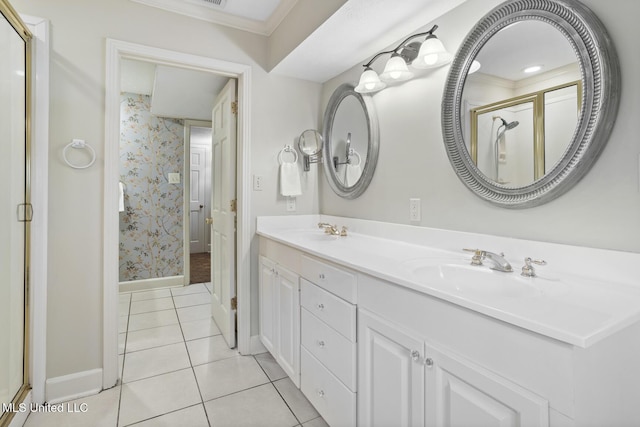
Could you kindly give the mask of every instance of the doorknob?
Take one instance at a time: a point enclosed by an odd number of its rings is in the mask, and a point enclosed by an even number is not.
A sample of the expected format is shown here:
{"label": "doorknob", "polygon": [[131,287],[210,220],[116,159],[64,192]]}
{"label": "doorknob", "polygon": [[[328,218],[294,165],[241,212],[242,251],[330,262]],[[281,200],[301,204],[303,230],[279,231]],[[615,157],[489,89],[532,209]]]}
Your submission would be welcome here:
{"label": "doorknob", "polygon": [[201,209],[203,209],[204,205],[200,204],[199,207]]}
{"label": "doorknob", "polygon": [[213,223],[213,218],[205,218],[205,223],[208,225],[212,225]]}

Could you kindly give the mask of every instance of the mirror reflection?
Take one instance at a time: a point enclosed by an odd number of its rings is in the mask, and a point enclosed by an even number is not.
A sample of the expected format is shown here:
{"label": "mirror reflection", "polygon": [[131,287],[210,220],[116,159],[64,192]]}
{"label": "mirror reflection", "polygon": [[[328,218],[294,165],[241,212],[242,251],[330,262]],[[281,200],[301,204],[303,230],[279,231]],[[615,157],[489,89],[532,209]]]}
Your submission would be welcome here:
{"label": "mirror reflection", "polygon": [[367,158],[369,135],[366,116],[361,104],[355,96],[346,96],[341,101],[336,111],[333,123],[330,145],[333,156],[325,161],[331,161],[338,180],[346,187],[354,186],[362,176],[363,160]]}
{"label": "mirror reflection", "polygon": [[465,145],[473,162],[488,180],[509,188],[524,187],[541,178],[557,164],[571,143],[579,120],[582,90],[580,65],[571,45],[560,31],[548,23],[535,20],[523,20],[507,26],[493,35],[474,58],[479,67],[467,76],[462,96],[461,116],[464,120],[463,128]]}

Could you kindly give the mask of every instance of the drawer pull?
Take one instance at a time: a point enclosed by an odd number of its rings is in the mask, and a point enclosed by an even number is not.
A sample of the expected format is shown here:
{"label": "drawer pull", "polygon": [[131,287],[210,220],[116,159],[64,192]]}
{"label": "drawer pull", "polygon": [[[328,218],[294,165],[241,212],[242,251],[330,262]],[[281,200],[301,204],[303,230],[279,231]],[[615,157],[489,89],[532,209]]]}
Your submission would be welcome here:
{"label": "drawer pull", "polygon": [[317,344],[320,348],[324,348],[325,346],[325,342],[323,340],[319,340],[318,342],[317,340]]}
{"label": "drawer pull", "polygon": [[324,310],[325,307],[324,304],[320,303],[317,304],[317,309],[321,311]]}
{"label": "drawer pull", "polygon": [[325,277],[324,273],[320,273],[319,275],[319,279],[324,280],[325,278]]}
{"label": "drawer pull", "polygon": [[321,398],[324,398],[325,394],[324,390],[320,389],[317,391],[317,395]]}

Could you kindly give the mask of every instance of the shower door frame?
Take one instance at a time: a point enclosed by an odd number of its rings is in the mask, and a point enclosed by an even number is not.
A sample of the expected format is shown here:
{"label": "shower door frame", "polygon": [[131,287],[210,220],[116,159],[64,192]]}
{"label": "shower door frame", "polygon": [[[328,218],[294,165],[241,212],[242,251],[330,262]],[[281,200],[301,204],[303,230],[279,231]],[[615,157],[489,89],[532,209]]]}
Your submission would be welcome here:
{"label": "shower door frame", "polygon": [[[31,324],[29,269],[30,271],[31,231],[30,223],[32,215],[31,194],[31,128],[32,74],[32,42],[33,36],[31,32],[7,0],[0,0],[0,13],[7,21],[24,42],[24,117],[25,121],[24,138],[24,190],[23,209],[24,217],[17,220],[24,225],[23,234],[24,247],[23,260],[23,293],[22,297],[23,307],[22,366],[22,383],[9,403],[14,405],[14,412],[0,413],[0,427],[10,426],[18,411],[19,404],[27,400],[30,390],[30,371],[29,366],[31,345],[30,322]],[[31,208],[31,214],[27,213]]]}

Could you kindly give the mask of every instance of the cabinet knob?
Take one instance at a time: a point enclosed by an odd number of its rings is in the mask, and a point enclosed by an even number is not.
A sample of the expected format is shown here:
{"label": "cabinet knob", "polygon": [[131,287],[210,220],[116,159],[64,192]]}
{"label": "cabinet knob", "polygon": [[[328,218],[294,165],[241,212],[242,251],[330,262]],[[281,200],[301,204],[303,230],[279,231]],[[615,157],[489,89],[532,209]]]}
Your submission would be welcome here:
{"label": "cabinet knob", "polygon": [[321,311],[324,310],[325,307],[324,304],[320,303],[317,304],[317,309]]}
{"label": "cabinet knob", "polygon": [[434,363],[433,359],[429,358],[426,358],[425,363],[425,364],[428,368],[432,368],[434,364]]}
{"label": "cabinet knob", "polygon": [[322,398],[326,395],[325,394],[324,390],[320,389],[317,391],[317,395]]}
{"label": "cabinet knob", "polygon": [[325,279],[325,275],[322,273],[320,273],[319,276],[319,278],[323,280]]}
{"label": "cabinet knob", "polygon": [[325,346],[325,342],[323,340],[319,340],[318,342],[317,340],[317,344],[320,348],[324,348]]}
{"label": "cabinet knob", "polygon": [[411,355],[412,360],[415,362],[420,362],[421,360],[421,356],[419,351],[417,350],[413,350],[410,355]]}

